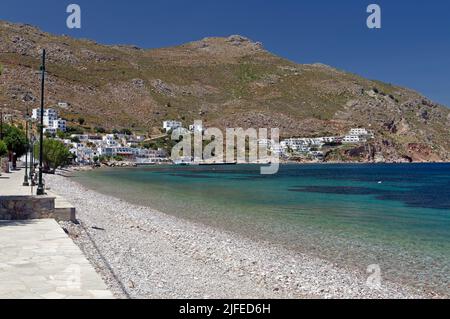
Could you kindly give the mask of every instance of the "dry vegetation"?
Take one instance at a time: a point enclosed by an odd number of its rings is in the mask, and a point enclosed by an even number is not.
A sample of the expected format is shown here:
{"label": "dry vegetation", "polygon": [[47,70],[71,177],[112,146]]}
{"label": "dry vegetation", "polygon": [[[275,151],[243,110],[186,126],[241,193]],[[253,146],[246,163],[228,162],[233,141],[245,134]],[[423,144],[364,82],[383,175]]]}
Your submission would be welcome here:
{"label": "dry vegetation", "polygon": [[[107,129],[126,127],[147,132],[156,132],[165,119],[179,119],[187,125],[195,119],[202,119],[206,126],[231,127],[279,127],[283,136],[344,134],[350,127],[359,126],[374,129],[378,139],[370,146],[387,159],[428,160],[449,160],[450,140],[448,127],[450,123],[450,110],[427,99],[413,91],[376,81],[371,81],[321,64],[307,65],[296,64],[273,55],[263,49],[262,45],[240,36],[224,38],[210,38],[176,47],[150,50],[145,50],[130,46],[104,46],[88,40],[77,40],[62,36],[54,36],[30,26],[0,22],[0,62],[3,71],[0,80],[0,106],[22,111],[27,107],[38,107],[40,50],[46,47],[48,54],[47,106],[54,106],[60,101],[69,102],[69,109],[59,111],[76,126],[79,117],[85,118],[84,129],[103,127]],[[370,153],[363,153],[361,158],[372,157]]]}

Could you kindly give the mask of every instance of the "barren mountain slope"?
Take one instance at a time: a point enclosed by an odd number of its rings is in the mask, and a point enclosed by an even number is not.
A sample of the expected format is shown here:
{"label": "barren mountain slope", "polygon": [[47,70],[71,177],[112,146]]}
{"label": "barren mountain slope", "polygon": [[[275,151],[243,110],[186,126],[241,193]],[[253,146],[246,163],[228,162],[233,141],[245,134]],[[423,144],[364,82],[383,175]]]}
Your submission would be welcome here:
{"label": "barren mountain slope", "polygon": [[39,103],[39,79],[40,51],[46,47],[48,54],[47,68],[48,72],[46,106],[54,106],[59,102],[69,102],[69,108],[59,110],[66,119],[75,121],[82,116],[88,127],[120,128],[124,126],[156,133],[165,119],[179,119],[187,125],[196,119],[204,121],[206,126],[231,127],[279,127],[283,136],[309,136],[342,134],[352,127],[365,127],[376,131],[376,140],[364,146],[328,154],[328,160],[358,159],[368,161],[378,158],[395,161],[401,160],[430,161],[450,160],[450,110],[408,89],[370,80],[320,64],[310,65],[295,64],[265,51],[260,43],[255,43],[245,37],[209,38],[176,47],[146,50],[130,46],[104,46],[88,40],[80,40],[45,33],[31,26],[0,22],[0,61],[2,72],[0,79],[0,106],[24,112],[27,107],[37,107]]}

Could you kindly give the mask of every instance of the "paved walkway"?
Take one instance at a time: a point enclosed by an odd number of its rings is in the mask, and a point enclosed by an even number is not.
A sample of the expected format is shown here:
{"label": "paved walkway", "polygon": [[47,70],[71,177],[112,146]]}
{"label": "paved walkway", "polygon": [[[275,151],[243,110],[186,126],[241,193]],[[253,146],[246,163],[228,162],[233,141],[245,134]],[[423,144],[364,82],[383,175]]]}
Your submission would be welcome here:
{"label": "paved walkway", "polygon": [[65,233],[56,221],[49,219],[39,220],[4,222],[0,221],[0,299],[27,299],[31,298],[50,299],[60,299],[64,298],[73,299],[109,299],[113,297],[100,277],[84,256],[81,251]]}
{"label": "paved walkway", "polygon": [[21,196],[36,195],[36,187],[26,187],[22,186],[24,180],[24,176],[25,170],[21,168],[20,170],[14,171],[10,173],[1,173],[0,180],[0,195],[7,196]]}

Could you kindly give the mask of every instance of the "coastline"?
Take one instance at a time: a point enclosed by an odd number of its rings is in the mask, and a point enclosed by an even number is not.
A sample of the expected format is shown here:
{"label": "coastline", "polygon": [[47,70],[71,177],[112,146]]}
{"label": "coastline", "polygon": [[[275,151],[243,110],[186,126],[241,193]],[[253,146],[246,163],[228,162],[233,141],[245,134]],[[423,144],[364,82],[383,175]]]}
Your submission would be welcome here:
{"label": "coastline", "polygon": [[[330,165],[419,165],[446,164],[450,164],[450,161],[428,162],[335,162],[331,161],[327,162],[304,162],[288,161],[284,161],[279,163],[281,165],[325,165],[323,166]],[[99,166],[90,165],[78,166],[72,166],[65,170],[67,172],[89,171],[91,170],[107,168],[134,168],[139,166],[135,166],[137,164],[124,162],[120,164],[103,164]],[[160,164],[152,164],[138,165],[141,167],[173,166],[175,167],[180,165],[172,163],[164,163]],[[233,165],[239,166],[242,165],[259,165],[264,166],[269,164],[257,163],[237,163]],[[223,165],[221,164],[213,164],[216,165]]]}
{"label": "coastline", "polygon": [[77,207],[80,224],[62,223],[75,242],[83,251],[102,276],[117,297],[126,298],[308,298],[422,298],[438,297],[414,289],[383,281],[381,287],[371,287],[366,284],[367,276],[345,267],[303,254],[296,253],[267,242],[256,242],[233,233],[180,219],[149,208],[128,203],[122,200],[90,190],[66,177],[48,175],[46,180],[53,191],[62,195]]}

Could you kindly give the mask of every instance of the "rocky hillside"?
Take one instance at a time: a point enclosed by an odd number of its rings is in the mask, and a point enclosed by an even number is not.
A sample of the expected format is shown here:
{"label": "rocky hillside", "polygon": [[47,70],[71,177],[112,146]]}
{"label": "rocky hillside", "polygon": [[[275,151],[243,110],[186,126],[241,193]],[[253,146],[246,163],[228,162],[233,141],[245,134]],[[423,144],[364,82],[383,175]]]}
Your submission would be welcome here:
{"label": "rocky hillside", "polygon": [[0,106],[23,112],[27,107],[37,107],[39,103],[39,69],[41,49],[46,48],[48,53],[47,106],[53,106],[60,102],[69,102],[69,108],[59,110],[75,126],[79,117],[85,118],[85,128],[103,127],[107,129],[128,127],[157,134],[163,120],[178,119],[189,125],[195,119],[203,120],[206,126],[229,127],[279,127],[283,137],[344,134],[351,127],[365,127],[376,131],[376,140],[367,145],[352,149],[345,149],[328,154],[328,160],[346,160],[431,161],[450,160],[450,110],[408,89],[370,80],[320,64],[306,65],[296,64],[267,52],[262,45],[241,36],[231,36],[227,38],[208,38],[176,47],[147,50],[132,46],[104,46],[88,40],[77,40],[69,37],[51,35],[31,26],[0,22],[0,62],[2,74],[0,78]]}

